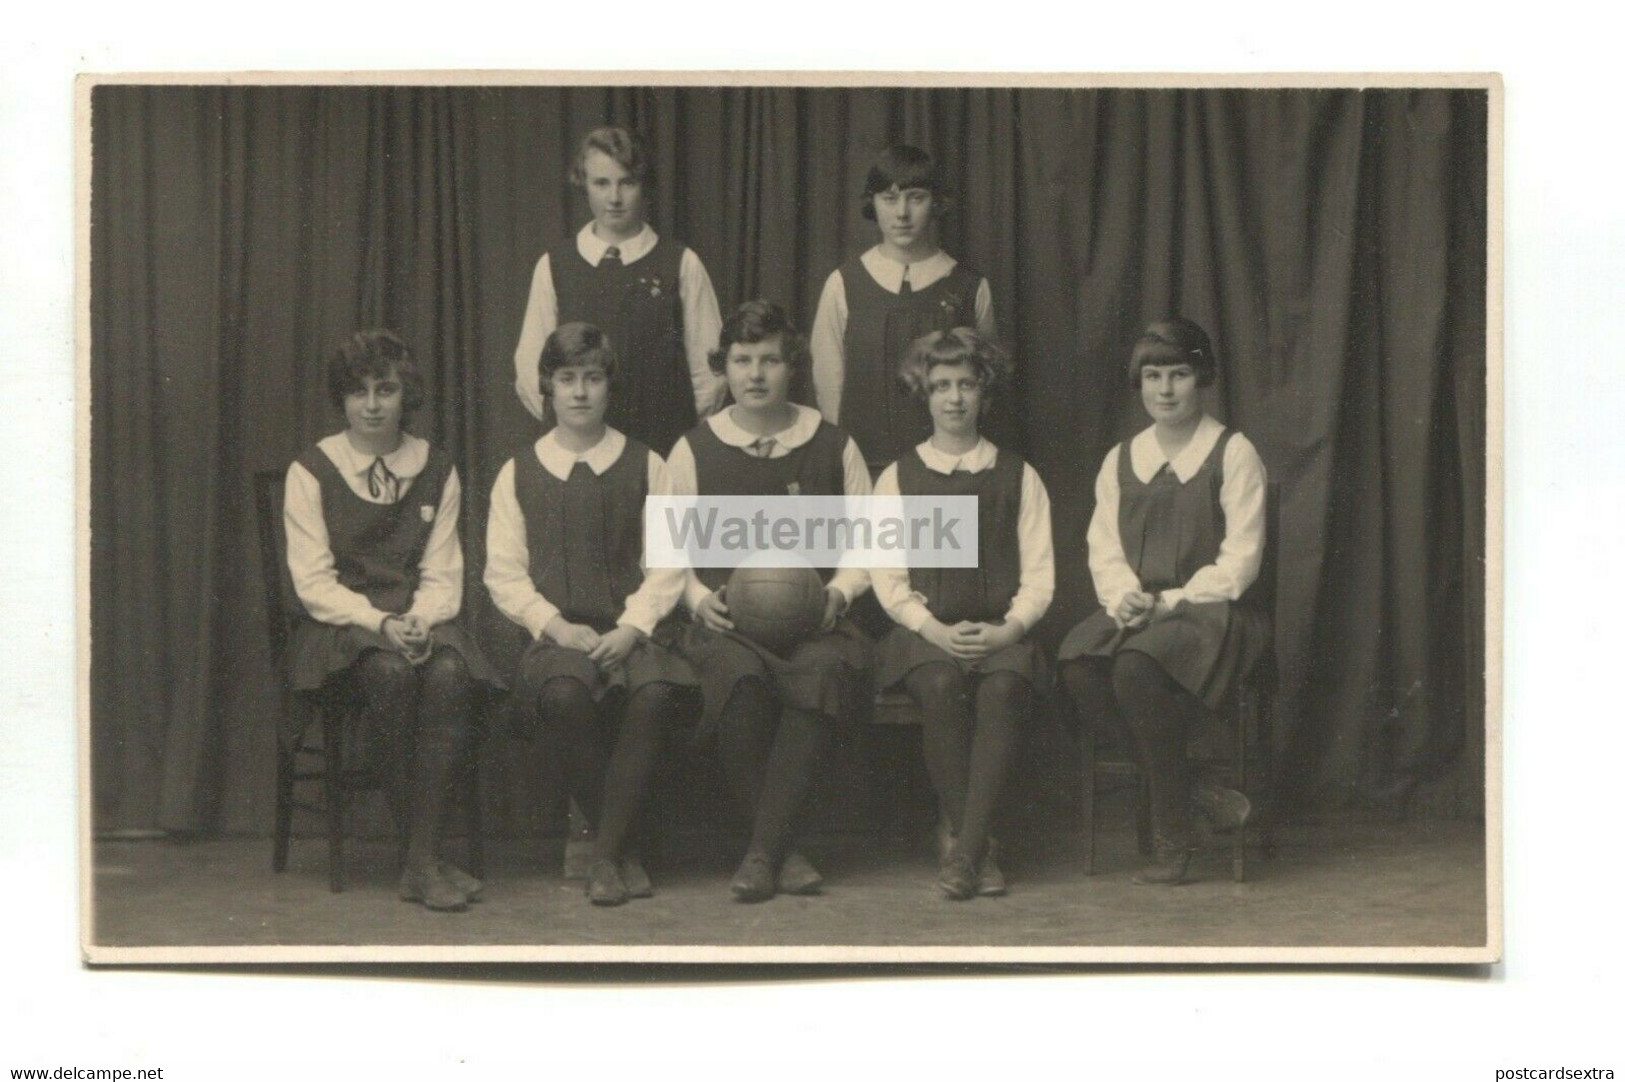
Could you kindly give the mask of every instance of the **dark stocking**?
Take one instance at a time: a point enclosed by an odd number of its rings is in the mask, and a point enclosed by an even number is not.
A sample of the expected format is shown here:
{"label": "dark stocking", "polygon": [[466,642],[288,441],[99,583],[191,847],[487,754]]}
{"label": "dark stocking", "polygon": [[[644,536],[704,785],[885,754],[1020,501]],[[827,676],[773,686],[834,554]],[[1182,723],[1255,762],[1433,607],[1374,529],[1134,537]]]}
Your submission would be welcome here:
{"label": "dark stocking", "polygon": [[748,817],[754,819],[762,794],[762,784],[773,743],[778,710],[777,701],[765,680],[747,676],[737,682],[719,717],[720,750],[724,772],[730,789]]}
{"label": "dark stocking", "polygon": [[832,736],[832,728],[828,719],[814,711],[785,708],[782,713],[767,763],[756,811],[750,851],[764,853],[774,862],[782,859],[789,844],[796,819],[809,792],[818,767]]}
{"label": "dark stocking", "polygon": [[653,683],[640,688],[627,704],[617,741],[609,761],[603,787],[603,796],[593,854],[596,859],[619,860],[624,840],[645,799],[652,773],[661,749],[662,737],[668,716],[674,711],[676,695],[671,684]]}
{"label": "dark stocking", "polygon": [[968,778],[958,839],[959,850],[977,860],[981,858],[991,821],[1010,770],[1022,726],[1031,708],[1032,688],[1026,679],[1011,672],[994,672],[981,677],[976,693],[974,738],[970,749]]}
{"label": "dark stocking", "polygon": [[975,721],[972,715],[968,683],[958,666],[947,662],[934,662],[916,667],[905,677],[905,686],[922,711],[924,718],[922,745],[926,766],[952,833],[958,835],[964,820]]}
{"label": "dark stocking", "polygon": [[1117,655],[1113,669],[1114,692],[1136,741],[1139,757],[1149,783],[1153,830],[1159,841],[1178,846],[1189,845],[1188,783],[1185,774],[1185,747],[1189,731],[1200,713],[1201,705],[1152,658],[1138,651],[1124,650]]}
{"label": "dark stocking", "polygon": [[574,677],[557,676],[548,680],[537,695],[535,709],[540,731],[544,734],[545,746],[556,750],[561,760],[564,786],[595,829],[599,824],[606,766],[597,704],[587,686]]}
{"label": "dark stocking", "polygon": [[420,690],[416,746],[412,764],[413,806],[406,859],[408,868],[432,867],[438,860],[438,835],[452,775],[466,744],[472,700],[472,683],[465,663],[457,651],[442,647],[420,666],[419,678]]}
{"label": "dark stocking", "polygon": [[[367,748],[362,752],[361,761],[379,764],[387,800],[398,829],[407,832],[413,804],[407,766],[412,759],[417,727],[417,702],[418,682],[416,668],[399,653],[374,648],[363,653],[354,666],[354,673],[364,704],[358,726],[358,737]],[[372,751],[372,747],[382,748],[382,755]]]}

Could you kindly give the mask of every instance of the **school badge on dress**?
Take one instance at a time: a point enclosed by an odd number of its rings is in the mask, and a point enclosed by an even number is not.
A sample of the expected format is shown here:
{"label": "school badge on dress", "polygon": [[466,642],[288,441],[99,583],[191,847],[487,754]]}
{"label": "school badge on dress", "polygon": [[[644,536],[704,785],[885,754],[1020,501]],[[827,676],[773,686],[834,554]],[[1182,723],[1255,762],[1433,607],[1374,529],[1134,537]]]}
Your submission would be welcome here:
{"label": "school badge on dress", "polygon": [[786,490],[788,494],[793,496],[800,495],[800,486],[798,481],[791,481],[786,485]]}
{"label": "school badge on dress", "polygon": [[424,504],[420,506],[420,515],[422,520],[426,523],[432,523],[435,517],[436,508],[430,504]]}

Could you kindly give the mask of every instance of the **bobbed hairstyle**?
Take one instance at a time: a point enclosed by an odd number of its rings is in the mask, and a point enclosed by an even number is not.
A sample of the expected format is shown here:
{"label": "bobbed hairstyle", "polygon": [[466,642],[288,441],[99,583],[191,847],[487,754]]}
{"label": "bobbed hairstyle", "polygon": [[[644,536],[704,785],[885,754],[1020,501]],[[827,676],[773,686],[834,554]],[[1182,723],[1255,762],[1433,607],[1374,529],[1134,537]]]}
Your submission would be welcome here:
{"label": "bobbed hairstyle", "polygon": [[1208,334],[1195,322],[1178,315],[1150,323],[1133,347],[1128,368],[1130,386],[1137,388],[1141,385],[1142,369],[1147,365],[1155,366],[1189,364],[1195,372],[1199,386],[1209,386],[1214,382],[1218,367]]}
{"label": "bobbed hairstyle", "polygon": [[393,373],[402,386],[402,418],[408,417],[425,402],[425,390],[422,375],[409,349],[401,338],[389,330],[373,329],[354,333],[330,353],[327,360],[327,386],[330,400],[336,409],[343,411],[346,397],[365,389],[365,377],[383,380]]}
{"label": "bobbed hairstyle", "polygon": [[717,374],[724,374],[729,351],[734,344],[756,344],[775,336],[781,338],[781,357],[795,372],[803,371],[809,360],[807,341],[790,321],[782,307],[769,300],[757,299],[744,302],[731,312],[723,323],[718,345],[709,355],[710,368]]}
{"label": "bobbed hairstyle", "polygon": [[632,130],[618,126],[601,126],[590,131],[582,138],[569,173],[569,181],[575,187],[584,189],[586,184],[585,161],[590,152],[599,151],[615,161],[641,184],[649,184],[652,179],[652,166],[643,140]]}
{"label": "bobbed hairstyle", "polygon": [[575,366],[600,368],[613,380],[618,368],[618,356],[608,336],[594,324],[578,321],[561,324],[546,339],[538,363],[539,386],[544,395],[551,394],[550,385],[552,375],[562,368]]}
{"label": "bobbed hairstyle", "polygon": [[871,221],[876,219],[873,203],[873,197],[894,187],[905,191],[912,188],[922,188],[931,192],[934,200],[933,217],[940,218],[948,209],[950,197],[942,182],[936,161],[926,151],[910,145],[900,144],[889,147],[878,156],[868,172],[860,207],[863,217]]}
{"label": "bobbed hairstyle", "polygon": [[929,398],[929,374],[933,367],[967,365],[975,372],[983,391],[983,410],[990,403],[993,394],[1002,389],[1011,379],[1014,369],[1012,361],[997,345],[970,328],[959,327],[948,330],[933,332],[916,339],[911,343],[898,367],[897,375],[900,382],[922,401]]}

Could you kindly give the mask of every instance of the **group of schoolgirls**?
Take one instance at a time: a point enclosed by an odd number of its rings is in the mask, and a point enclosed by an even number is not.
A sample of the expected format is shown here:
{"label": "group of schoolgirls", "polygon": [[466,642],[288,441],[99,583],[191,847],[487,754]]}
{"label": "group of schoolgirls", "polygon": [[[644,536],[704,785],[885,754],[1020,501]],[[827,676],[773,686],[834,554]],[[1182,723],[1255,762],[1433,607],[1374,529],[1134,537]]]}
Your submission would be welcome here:
{"label": "group of schoolgirls", "polygon": [[[291,679],[302,690],[346,678],[365,702],[358,729],[380,762],[408,842],[399,896],[445,912],[479,900],[483,884],[438,855],[438,832],[453,766],[469,741],[472,697],[506,687],[514,731],[542,739],[595,832],[585,894],[596,906],[652,894],[634,829],[659,759],[676,727],[718,755],[729,790],[750,821],[750,841],[729,887],[740,902],[820,892],[823,878],[797,844],[798,819],[832,741],[833,722],[879,688],[904,690],[921,708],[925,764],[940,801],[938,890],[956,901],[1005,891],[990,830],[1035,695],[1051,679],[1048,662],[1029,634],[1053,600],[1054,566],[1048,494],[1034,467],[980,434],[984,409],[1009,382],[1013,366],[997,346],[989,283],[936,247],[934,224],[948,204],[932,158],[907,145],[885,150],[870,170],[861,203],[881,242],[828,276],[808,340],[771,301],[746,301],[723,320],[707,272],[694,252],[657,236],[643,219],[648,160],[633,132],[601,127],[584,138],[571,173],[593,216],[573,241],[537,262],[515,361],[518,393],[546,433],[500,470],[491,493],[484,581],[497,608],[530,638],[511,681],[503,682],[457,622],[463,578],[457,474],[445,454],[403,427],[423,399],[422,376],[404,343],[384,330],[357,334],[330,357],[329,394],[348,422],[290,466],[285,511],[290,572],[307,616],[295,626]],[[1243,602],[1263,553],[1265,469],[1248,441],[1202,412],[1199,391],[1217,372],[1207,334],[1187,319],[1154,322],[1133,348],[1128,373],[1154,423],[1107,455],[1098,475],[1087,549],[1100,609],[1072,630],[1058,652],[1062,682],[1092,726],[1124,720],[1149,782],[1156,853],[1136,882],[1174,884],[1186,878],[1196,812],[1221,830],[1239,826],[1250,810],[1244,795],[1188,776],[1184,743],[1204,710],[1219,705],[1267,640],[1263,618]],[[641,516],[648,495],[973,495],[979,500],[979,568],[826,571],[821,630],[782,658],[734,631],[723,569],[645,568]],[[894,626],[875,644],[847,615],[869,586]],[[810,368],[818,409],[791,402],[792,384]]]}

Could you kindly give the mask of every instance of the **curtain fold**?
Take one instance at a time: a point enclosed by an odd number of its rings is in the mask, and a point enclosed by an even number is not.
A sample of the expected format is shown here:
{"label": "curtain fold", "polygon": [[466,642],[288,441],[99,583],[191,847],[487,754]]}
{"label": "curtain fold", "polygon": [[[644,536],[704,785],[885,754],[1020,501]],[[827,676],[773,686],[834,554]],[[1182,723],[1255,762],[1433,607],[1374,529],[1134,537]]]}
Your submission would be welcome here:
{"label": "curtain fold", "polygon": [[[602,122],[637,126],[655,157],[651,223],[702,256],[725,308],[758,294],[779,300],[805,328],[830,269],[874,242],[857,200],[870,160],[890,142],[916,142],[940,157],[954,200],[941,232],[945,249],[986,274],[1019,374],[989,428],[1042,472],[1054,500],[1059,589],[1040,636],[1051,644],[1094,605],[1083,545],[1095,471],[1108,448],[1146,423],[1123,368],[1143,323],[1178,309],[1212,333],[1223,370],[1209,406],[1255,441],[1283,493],[1278,640],[1286,680],[1278,714],[1281,782],[1293,807],[1469,816],[1482,812],[1486,101],[1484,91],[237,87],[101,87],[92,100],[92,749],[96,827],[265,833],[270,820],[275,678],[268,663],[249,477],[285,463],[341,422],[326,402],[322,356],[358,326],[387,325],[402,333],[425,361],[430,403],[411,426],[450,450],[464,479],[469,619],[500,662],[514,658],[519,637],[492,609],[480,583],[488,490],[500,465],[535,437],[513,393],[512,352],[536,258],[572,237],[586,211],[564,179],[579,135]],[[486,758],[494,830],[523,833],[547,819],[549,768],[501,746]],[[1036,784],[1065,792],[1061,772]]]}

